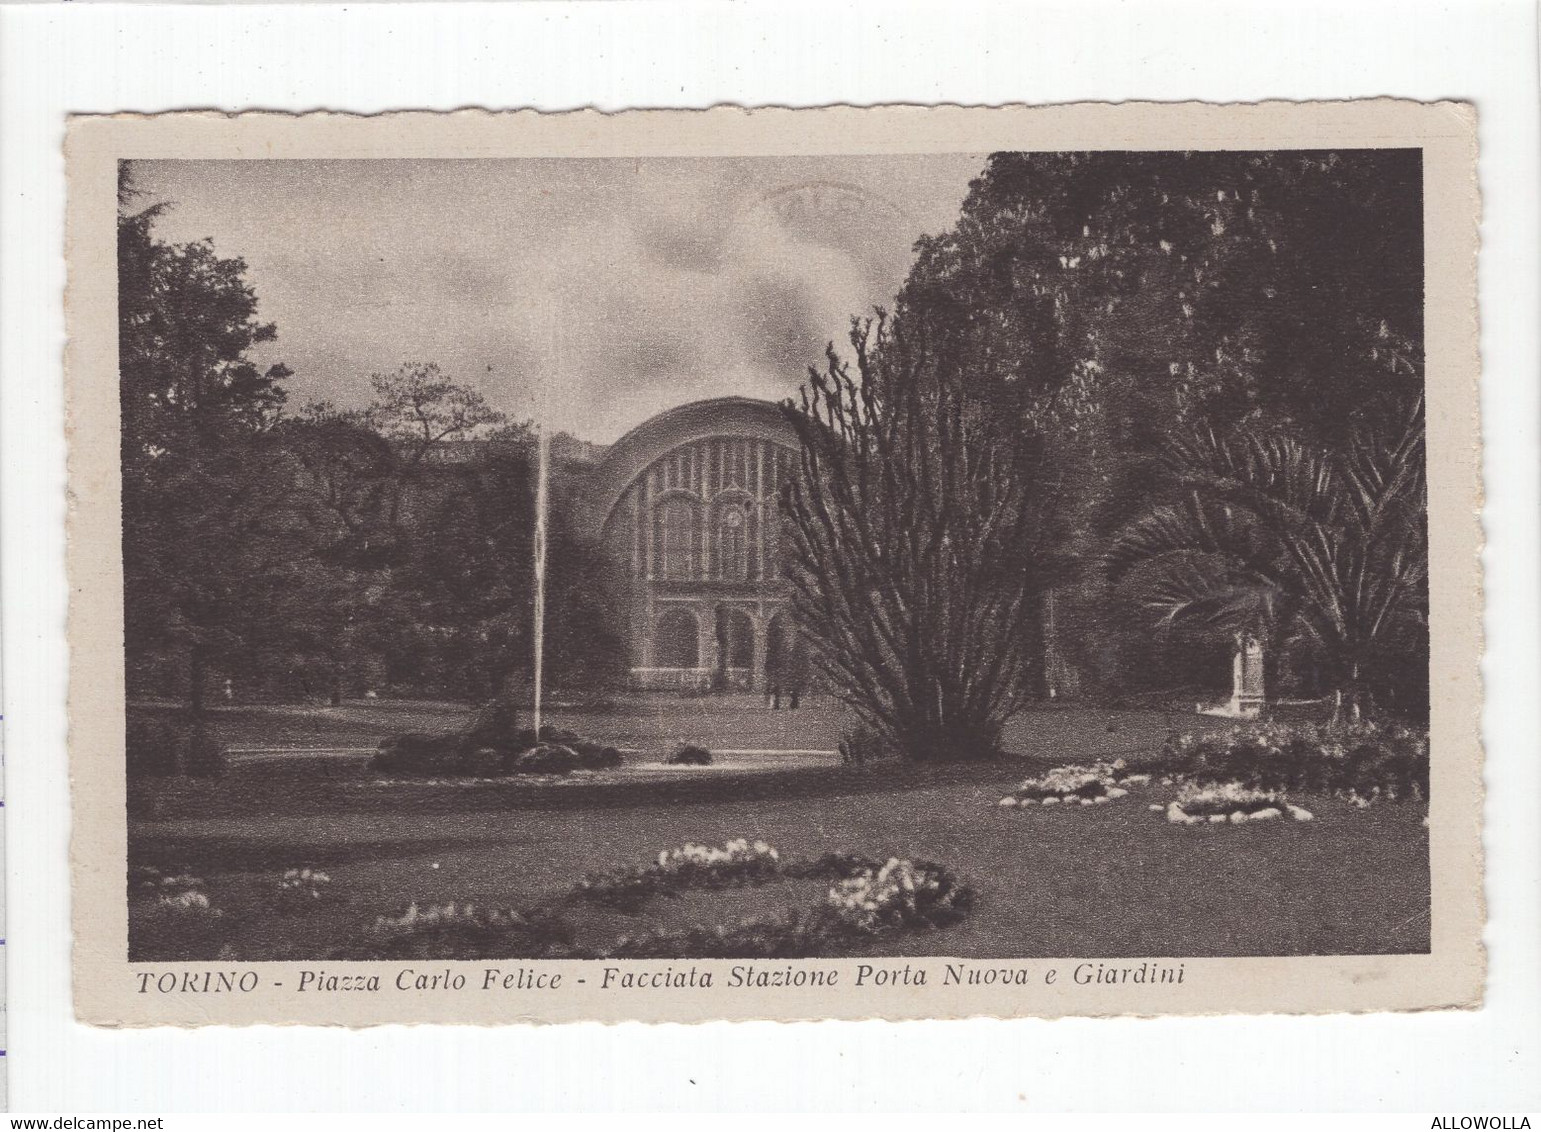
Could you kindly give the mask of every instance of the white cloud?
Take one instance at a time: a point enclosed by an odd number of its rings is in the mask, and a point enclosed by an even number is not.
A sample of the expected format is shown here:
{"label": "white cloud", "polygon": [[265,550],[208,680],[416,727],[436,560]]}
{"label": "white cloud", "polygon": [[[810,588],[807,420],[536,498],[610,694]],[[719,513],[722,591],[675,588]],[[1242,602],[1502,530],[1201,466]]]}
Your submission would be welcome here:
{"label": "white cloud", "polygon": [[[891,298],[902,282],[916,237],[949,226],[983,158],[948,155],[921,158],[320,162],[151,162],[136,170],[145,197],[175,202],[158,230],[170,240],[212,237],[220,254],[245,256],[266,318],[278,322],[279,340],[266,354],[293,367],[292,398],[357,403],[368,397],[367,375],[412,360],[435,361],[456,379],[479,387],[498,408],[522,418],[545,408],[555,425],[600,441],[610,440],[650,413],[693,399],[730,393],[779,398],[793,391],[830,338],[842,341],[849,318]],[[553,322],[565,327],[560,365],[549,340]]]}

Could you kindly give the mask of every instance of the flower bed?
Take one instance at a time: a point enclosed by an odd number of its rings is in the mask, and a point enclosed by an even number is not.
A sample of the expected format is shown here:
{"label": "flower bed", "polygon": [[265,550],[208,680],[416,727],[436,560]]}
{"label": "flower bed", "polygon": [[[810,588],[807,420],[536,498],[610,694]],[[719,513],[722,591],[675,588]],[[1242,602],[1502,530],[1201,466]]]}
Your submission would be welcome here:
{"label": "flower bed", "polygon": [[1234,728],[1222,733],[1172,735],[1167,741],[1151,769],[1171,780],[1204,783],[1236,783],[1255,790],[1333,795],[1363,807],[1378,801],[1428,800],[1429,749],[1427,732],[1403,727],[1383,727],[1369,723],[1340,728],[1268,723]]}
{"label": "flower bed", "polygon": [[825,903],[845,924],[859,932],[874,933],[888,929],[938,928],[954,922],[967,914],[972,902],[972,891],[958,883],[947,868],[936,864],[891,858],[876,870],[869,867],[840,881],[829,890]]}
{"label": "flower bed", "polygon": [[1128,794],[1127,784],[1135,784],[1149,780],[1147,775],[1128,775],[1124,760],[1113,763],[1101,762],[1089,766],[1071,765],[1055,768],[1038,777],[1024,780],[1016,790],[1000,799],[998,805],[1005,808],[1038,805],[1084,805],[1103,804]]}
{"label": "flower bed", "polygon": [[678,850],[663,851],[654,865],[589,875],[574,888],[574,896],[627,911],[638,911],[656,894],[766,883],[776,878],[823,879],[834,881],[820,904],[806,911],[793,910],[778,916],[745,920],[733,925],[699,926],[624,936],[604,954],[610,957],[664,957],[708,955],[718,957],[786,957],[812,954],[837,941],[888,931],[938,929],[966,916],[972,905],[973,892],[941,864],[895,858],[882,861],[853,854],[828,854],[806,861],[783,862],[776,850],[762,841],[739,839],[719,848],[689,844]]}
{"label": "flower bed", "polygon": [[1310,821],[1313,816],[1310,812],[1289,803],[1285,795],[1280,792],[1254,789],[1235,783],[1200,785],[1189,783],[1180,790],[1178,795],[1165,809],[1167,821],[1177,824],[1225,823],[1238,824],[1245,822],[1273,820],[1286,817],[1299,821]]}
{"label": "flower bed", "polygon": [[930,862],[891,858],[884,862],[852,855],[830,854],[812,861],[786,864],[776,875],[791,877],[831,877],[835,880],[821,902],[808,909],[791,909],[774,916],[746,919],[727,925],[698,925],[683,929],[665,929],[623,936],[601,955],[610,958],[791,958],[823,954],[882,933],[940,929],[965,917],[972,908],[973,892],[943,866]]}
{"label": "flower bed", "polygon": [[574,887],[574,895],[593,902],[634,912],[655,895],[688,887],[717,888],[746,883],[757,883],[775,876],[780,869],[779,853],[764,842],[736,839],[719,848],[689,843],[678,849],[662,851],[651,865],[626,867],[586,876]]}
{"label": "flower bed", "polygon": [[[788,862],[766,842],[735,839],[720,847],[692,844],[661,852],[653,863],[588,876],[565,895],[525,909],[458,902],[414,904],[350,931],[342,945],[326,952],[328,959],[351,960],[538,958],[790,957],[831,954],[882,933],[940,929],[969,914],[974,894],[943,865],[894,857],[882,860],[844,852]],[[137,869],[131,888],[140,911],[133,932],[138,943],[181,958],[238,957],[228,925],[196,876]],[[729,922],[620,931],[613,912],[639,913],[654,896],[767,885],[778,880],[770,899],[808,904]],[[256,901],[237,902],[236,920],[346,906],[332,894],[332,877],[316,868],[291,868],[250,890]],[[332,921],[324,915],[308,921],[324,927]],[[581,912],[573,902],[600,906]]]}
{"label": "flower bed", "polygon": [[380,917],[365,938],[337,958],[399,958],[590,957],[615,958],[732,957],[770,958],[816,955],[886,932],[940,929],[965,917],[972,907],[973,892],[942,865],[896,858],[881,861],[850,854],[830,854],[801,862],[783,862],[776,850],[764,842],[737,839],[720,848],[692,844],[660,853],[656,863],[585,877],[568,896],[627,912],[638,912],[654,895],[767,883],[776,878],[832,880],[823,900],[811,906],[725,924],[656,929],[618,935],[612,945],[584,948],[574,946],[572,929],[552,908],[521,911],[452,904],[423,908],[413,905],[397,916]]}
{"label": "flower bed", "polygon": [[363,938],[336,953],[338,959],[422,959],[545,958],[583,957],[570,950],[571,932],[564,923],[548,914],[452,903],[419,907],[415,902],[397,916],[380,916]]}

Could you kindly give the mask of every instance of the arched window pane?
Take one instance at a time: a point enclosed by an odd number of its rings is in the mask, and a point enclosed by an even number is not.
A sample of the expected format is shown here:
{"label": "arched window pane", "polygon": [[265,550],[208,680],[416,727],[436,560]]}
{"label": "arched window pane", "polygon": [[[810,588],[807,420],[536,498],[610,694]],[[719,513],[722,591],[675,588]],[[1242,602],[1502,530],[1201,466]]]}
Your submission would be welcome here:
{"label": "arched window pane", "polygon": [[740,581],[747,577],[748,561],[748,533],[746,515],[743,507],[734,502],[719,507],[718,531],[719,557],[721,576],[728,580]]}
{"label": "arched window pane", "polygon": [[658,565],[655,574],[671,580],[689,580],[697,575],[697,507],[692,501],[681,498],[673,498],[661,502],[655,513],[655,553]]}
{"label": "arched window pane", "polygon": [[664,612],[658,619],[654,645],[656,666],[663,668],[696,668],[699,662],[699,642],[698,623],[694,614],[687,610],[676,609]]}

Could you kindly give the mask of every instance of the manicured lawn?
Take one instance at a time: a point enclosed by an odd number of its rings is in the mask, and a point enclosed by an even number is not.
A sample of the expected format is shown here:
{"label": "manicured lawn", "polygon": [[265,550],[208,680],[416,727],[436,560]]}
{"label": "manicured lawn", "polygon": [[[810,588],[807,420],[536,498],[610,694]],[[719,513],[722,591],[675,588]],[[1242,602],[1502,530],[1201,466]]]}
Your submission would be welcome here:
{"label": "manicured lawn", "polygon": [[[979,894],[971,917],[939,933],[883,938],[868,949],[874,954],[1005,956],[1179,956],[1414,952],[1428,949],[1428,838],[1422,805],[1390,805],[1364,810],[1324,799],[1300,798],[1318,820],[1187,827],[1171,825],[1146,805],[1168,800],[1173,788],[1151,785],[1107,806],[1002,811],[994,803],[1024,770],[994,763],[970,781],[811,798],[488,812],[398,812],[132,821],[130,862],[175,870],[190,862],[226,915],[221,931],[237,941],[237,958],[322,958],[380,915],[407,904],[456,901],[522,907],[557,897],[586,872],[655,859],[659,851],[689,841],[717,843],[736,837],[763,838],[789,857],[839,851],[933,859],[949,866]],[[1052,711],[1024,716],[1013,728],[1012,746],[1037,761],[1064,762],[1152,750],[1169,727],[1224,724],[1132,712]],[[620,931],[760,915],[818,897],[817,885],[772,886],[658,902],[639,918],[614,914],[595,930]],[[257,898],[285,867],[322,867],[332,875],[336,904],[308,915],[283,917],[257,912]],[[787,728],[787,746],[807,746],[820,715],[812,709]],[[765,722],[739,707],[739,746]]]}

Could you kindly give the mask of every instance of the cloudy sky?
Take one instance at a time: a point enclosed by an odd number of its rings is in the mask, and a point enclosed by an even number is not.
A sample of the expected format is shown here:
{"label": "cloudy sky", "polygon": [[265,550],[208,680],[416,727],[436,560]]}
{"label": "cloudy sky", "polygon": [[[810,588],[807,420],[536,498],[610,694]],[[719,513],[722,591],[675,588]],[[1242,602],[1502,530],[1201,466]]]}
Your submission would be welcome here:
{"label": "cloudy sky", "polygon": [[278,341],[261,355],[292,367],[291,403],[325,399],[349,406],[367,402],[369,374],[429,360],[515,418],[538,416],[588,439],[607,442],[650,414],[685,401],[731,393],[777,398],[792,392],[829,339],[842,337],[850,315],[889,301],[909,269],[915,238],[951,227],[982,155],[937,155],[923,157],[397,161],[166,161],[134,163],[142,198],[173,202],[156,231],[170,241],[211,238],[219,254],[245,258],[263,319],[278,323]]}

